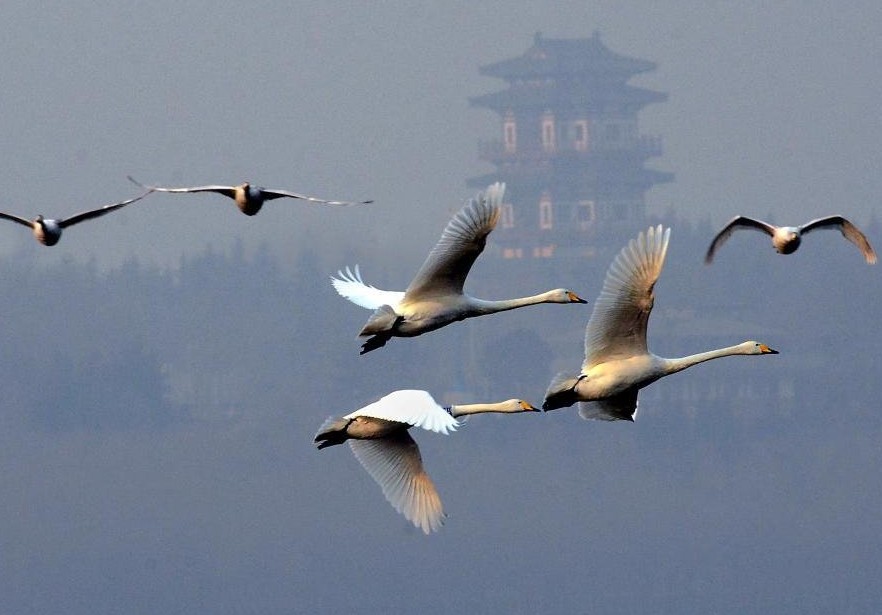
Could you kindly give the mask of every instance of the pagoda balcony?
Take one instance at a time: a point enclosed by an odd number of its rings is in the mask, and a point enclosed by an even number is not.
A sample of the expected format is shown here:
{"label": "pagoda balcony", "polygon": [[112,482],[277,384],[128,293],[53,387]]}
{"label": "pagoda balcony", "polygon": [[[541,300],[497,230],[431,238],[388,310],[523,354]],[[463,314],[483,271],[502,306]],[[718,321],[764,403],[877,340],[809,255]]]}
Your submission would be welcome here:
{"label": "pagoda balcony", "polygon": [[622,152],[628,152],[644,157],[660,156],[662,152],[662,140],[660,136],[652,135],[642,135],[632,139],[604,139],[599,137],[591,140],[588,144],[573,142],[565,142],[557,144],[553,149],[539,144],[519,145],[513,149],[507,149],[502,140],[480,140],[478,146],[479,158],[486,161],[495,162],[513,161],[517,160],[526,161],[537,161],[548,160],[561,154],[570,155],[595,155],[599,153]]}

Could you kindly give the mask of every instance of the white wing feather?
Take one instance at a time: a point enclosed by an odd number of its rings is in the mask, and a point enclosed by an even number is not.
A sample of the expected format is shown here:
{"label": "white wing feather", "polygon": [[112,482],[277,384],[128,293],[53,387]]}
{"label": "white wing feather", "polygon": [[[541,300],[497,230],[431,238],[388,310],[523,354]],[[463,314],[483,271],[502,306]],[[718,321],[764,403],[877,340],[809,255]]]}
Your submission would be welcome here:
{"label": "white wing feather", "polygon": [[385,497],[396,510],[427,534],[437,530],[442,524],[444,516],[442,503],[434,485],[424,469],[417,444],[405,430],[392,437],[374,440],[349,440],[350,446],[355,456],[367,472],[381,488]]}
{"label": "white wing feather", "polygon": [[381,290],[364,283],[359,270],[359,266],[355,264],[354,271],[348,267],[337,272],[338,277],[331,276],[331,281],[338,294],[355,304],[368,309],[374,310],[385,304],[395,308],[404,296],[404,292]]}
{"label": "white wing feather", "polygon": [[669,242],[670,228],[663,230],[660,225],[640,234],[622,249],[608,269],[602,290],[596,301],[586,329],[585,340],[585,359],[583,371],[600,362],[620,357],[627,357],[647,353],[646,336],[647,324],[654,300],[653,288],[662,270]]}
{"label": "white wing feather", "polygon": [[462,294],[465,280],[475,261],[484,249],[488,235],[495,227],[500,215],[500,206],[504,197],[505,183],[495,183],[471,200],[450,220],[437,243],[433,248],[406,290],[408,299],[432,297],[438,295],[453,295]]}
{"label": "white wing feather", "polygon": [[350,419],[360,416],[364,416],[403,423],[438,433],[447,434],[451,431],[455,431],[460,424],[425,391],[417,390],[399,390],[388,394],[377,401],[351,413],[343,418]]}

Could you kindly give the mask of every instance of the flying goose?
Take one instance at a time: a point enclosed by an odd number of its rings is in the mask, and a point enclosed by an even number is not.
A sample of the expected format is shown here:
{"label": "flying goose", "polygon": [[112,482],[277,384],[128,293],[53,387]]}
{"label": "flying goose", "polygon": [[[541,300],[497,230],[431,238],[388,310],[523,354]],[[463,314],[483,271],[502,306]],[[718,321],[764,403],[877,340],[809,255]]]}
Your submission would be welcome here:
{"label": "flying goose", "polygon": [[428,392],[420,390],[399,390],[388,394],[380,399],[341,418],[331,417],[324,422],[314,439],[319,449],[343,443],[348,440],[354,455],[382,490],[385,497],[398,512],[427,534],[439,529],[445,516],[440,498],[432,481],[424,469],[418,446],[407,431],[413,426],[444,434],[454,431],[460,424],[455,418],[480,413],[512,413],[539,411],[525,400],[513,399],[498,403],[440,406]]}
{"label": "flying goose", "polygon": [[478,299],[463,293],[463,286],[470,269],[485,247],[487,236],[494,228],[498,220],[505,187],[503,183],[494,183],[464,206],[446,226],[439,240],[405,292],[385,291],[363,283],[357,264],[354,270],[338,271],[338,277],[331,277],[332,284],[339,294],[350,301],[374,312],[358,335],[369,338],[362,346],[360,355],[381,347],[392,337],[409,337],[416,336],[464,319],[541,303],[587,303],[575,293],[562,287],[536,295],[514,299],[495,301]]}
{"label": "flying goose", "polygon": [[148,190],[143,195],[88,211],[82,212],[65,219],[47,219],[43,215],[39,215],[31,221],[11,214],[0,212],[0,217],[18,223],[31,229],[36,240],[46,246],[52,246],[58,243],[64,229],[89,219],[99,217],[137,201],[148,195],[153,190]]}
{"label": "flying goose", "polygon": [[659,379],[705,361],[732,355],[778,354],[766,345],[755,341],[747,341],[737,345],[679,358],[662,358],[648,351],[646,338],[647,324],[654,302],[653,289],[662,269],[669,241],[670,229],[663,230],[661,224],[632,240],[616,257],[607,272],[602,291],[596,301],[585,332],[585,358],[579,374],[557,374],[548,388],[543,405],[545,411],[580,403],[580,416],[586,419],[615,420],[633,420],[637,407],[638,391]]}
{"label": "flying goose", "polygon": [[732,219],[717,233],[708,249],[705,259],[706,264],[710,264],[716,252],[732,234],[735,230],[744,229],[754,229],[765,233],[772,238],[772,245],[779,254],[791,254],[800,246],[803,235],[817,229],[838,229],[844,237],[859,248],[868,264],[876,264],[877,257],[866,236],[852,223],[842,216],[834,215],[813,220],[801,226],[775,226],[763,221],[743,216],[737,216]]}
{"label": "flying goose", "polygon": [[373,203],[371,200],[356,202],[327,200],[282,190],[268,189],[252,185],[248,182],[235,186],[211,185],[192,187],[172,188],[143,185],[131,176],[127,176],[129,180],[137,185],[157,192],[180,193],[215,192],[233,199],[239,208],[245,215],[253,216],[259,212],[265,201],[281,198],[289,198],[300,199],[315,203],[330,205],[345,206]]}

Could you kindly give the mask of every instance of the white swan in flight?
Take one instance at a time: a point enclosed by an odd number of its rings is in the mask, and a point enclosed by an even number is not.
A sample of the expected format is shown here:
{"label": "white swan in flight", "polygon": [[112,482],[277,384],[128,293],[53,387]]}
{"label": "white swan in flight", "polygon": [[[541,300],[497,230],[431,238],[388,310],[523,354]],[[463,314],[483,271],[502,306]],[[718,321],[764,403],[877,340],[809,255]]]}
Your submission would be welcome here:
{"label": "white swan in flight", "polygon": [[247,182],[234,186],[211,185],[192,187],[172,188],[143,185],[131,176],[127,178],[137,185],[157,192],[180,193],[215,192],[226,196],[234,200],[239,208],[245,215],[254,216],[259,212],[265,201],[281,198],[289,198],[305,200],[310,202],[329,205],[346,206],[372,203],[372,200],[358,202],[327,200],[283,190],[270,189],[254,186]]}
{"label": "white swan in flight", "polygon": [[773,246],[779,254],[791,254],[800,246],[803,235],[817,229],[838,229],[844,237],[859,248],[868,264],[875,264],[877,260],[876,254],[865,235],[858,227],[842,216],[834,215],[813,220],[800,226],[776,226],[760,220],[738,215],[732,219],[717,233],[707,251],[705,259],[706,264],[711,264],[716,252],[735,231],[741,229],[754,229],[765,233],[771,237]]}
{"label": "white swan in flight", "polygon": [[380,290],[363,282],[357,266],[352,270],[338,271],[338,277],[331,277],[332,284],[339,294],[350,301],[374,312],[358,335],[369,338],[362,346],[361,354],[381,347],[392,337],[414,337],[464,319],[542,303],[587,303],[575,293],[562,287],[536,295],[521,298],[495,301],[478,299],[463,293],[463,287],[468,273],[485,246],[487,237],[498,221],[505,188],[503,183],[496,183],[465,205],[446,226],[439,240],[406,290],[402,292]]}
{"label": "white swan in flight", "polygon": [[12,214],[0,212],[0,218],[15,222],[30,228],[36,240],[46,246],[52,246],[58,243],[64,229],[87,220],[102,216],[135,202],[150,194],[153,190],[150,190],[139,196],[92,210],[82,212],[67,218],[59,219],[49,219],[40,214],[31,221]]}
{"label": "white swan in flight", "polygon": [[343,443],[348,440],[354,455],[382,490],[385,497],[395,509],[426,534],[437,530],[443,522],[444,514],[441,500],[433,483],[424,469],[418,446],[407,431],[414,426],[446,435],[460,425],[456,417],[482,413],[511,413],[539,411],[525,400],[513,399],[498,403],[440,406],[427,392],[419,390],[399,390],[388,394],[379,400],[341,418],[329,418],[321,427],[314,440],[319,449]]}
{"label": "white swan in flight", "polygon": [[646,342],[647,324],[654,302],[653,289],[662,269],[669,241],[670,228],[663,231],[660,225],[631,240],[616,257],[607,272],[602,291],[596,301],[585,332],[585,358],[579,374],[558,374],[552,381],[546,393],[542,409],[551,410],[580,403],[580,415],[587,419],[616,420],[633,420],[637,407],[638,391],[656,380],[708,360],[734,355],[778,354],[763,343],[747,341],[737,345],[679,358],[662,358],[648,351]]}

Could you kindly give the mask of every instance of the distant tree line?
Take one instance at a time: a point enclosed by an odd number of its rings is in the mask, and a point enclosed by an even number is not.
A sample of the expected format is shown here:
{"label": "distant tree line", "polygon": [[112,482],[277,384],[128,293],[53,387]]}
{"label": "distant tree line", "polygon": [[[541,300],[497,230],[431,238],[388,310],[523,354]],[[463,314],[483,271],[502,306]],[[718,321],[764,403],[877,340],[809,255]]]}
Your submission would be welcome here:
{"label": "distant tree line", "polygon": [[[466,290],[485,298],[503,298],[567,286],[589,299],[589,306],[541,306],[461,323],[416,339],[393,339],[387,347],[361,357],[355,335],[370,313],[337,297],[317,263],[329,256],[318,238],[305,239],[297,264],[282,266],[267,246],[247,256],[241,245],[223,253],[212,249],[184,258],[177,269],[162,269],[132,260],[106,273],[91,263],[40,264],[38,250],[23,251],[0,263],[0,306],[4,330],[0,359],[6,383],[2,414],[11,422],[38,430],[168,429],[189,421],[272,416],[305,410],[319,417],[355,407],[394,388],[427,388],[437,395],[503,398],[519,395],[540,404],[548,380],[559,367],[576,368],[581,360],[583,330],[614,252],[581,262],[546,259],[507,261],[487,253],[477,262]],[[761,396],[776,396],[775,405],[825,404],[858,413],[855,387],[866,396],[877,384],[863,376],[876,357],[879,270],[866,266],[857,251],[836,233],[815,234],[797,254],[787,257],[775,254],[764,235],[748,233],[732,238],[710,268],[703,264],[703,255],[714,229],[707,223],[691,224],[670,215],[657,222],[673,225],[671,245],[650,327],[651,347],[660,354],[684,354],[756,338],[782,351],[774,362],[729,360],[705,372],[700,385],[671,382],[645,399],[680,405],[691,394],[693,405],[713,405],[712,413],[748,421],[744,408]],[[423,259],[417,255],[408,266],[375,247],[349,257],[369,264],[372,284],[401,290]],[[882,248],[882,230],[875,221],[864,227],[871,240]],[[734,374],[737,382],[715,379],[710,374]]]}

